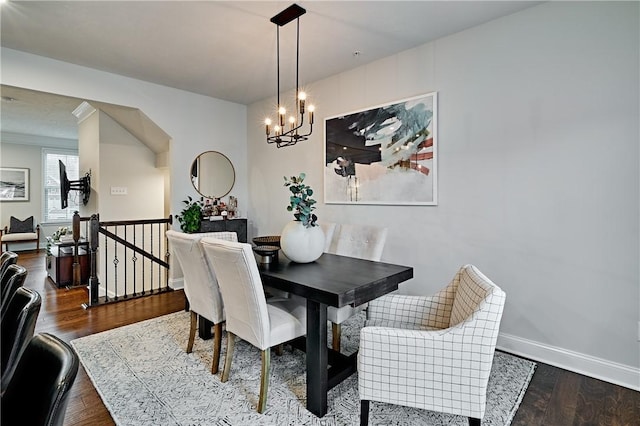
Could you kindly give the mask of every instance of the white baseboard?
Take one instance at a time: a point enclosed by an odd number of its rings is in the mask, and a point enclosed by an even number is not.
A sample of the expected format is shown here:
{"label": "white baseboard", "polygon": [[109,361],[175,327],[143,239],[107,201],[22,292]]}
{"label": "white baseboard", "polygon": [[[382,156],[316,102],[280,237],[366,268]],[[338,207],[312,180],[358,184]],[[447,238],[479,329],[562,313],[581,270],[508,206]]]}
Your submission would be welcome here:
{"label": "white baseboard", "polygon": [[640,369],[626,365],[580,353],[507,334],[499,333],[497,348],[506,352],[521,356],[591,377],[628,388],[640,391]]}
{"label": "white baseboard", "polygon": [[169,278],[168,282],[168,286],[173,289],[175,290],[184,288],[184,281],[183,277],[179,277],[181,278]]}

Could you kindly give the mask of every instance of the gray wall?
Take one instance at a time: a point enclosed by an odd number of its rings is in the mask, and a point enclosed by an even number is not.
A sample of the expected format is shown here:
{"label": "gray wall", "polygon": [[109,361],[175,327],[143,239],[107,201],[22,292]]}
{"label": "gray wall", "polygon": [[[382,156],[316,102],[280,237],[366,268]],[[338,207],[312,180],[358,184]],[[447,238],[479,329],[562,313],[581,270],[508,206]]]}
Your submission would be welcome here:
{"label": "gray wall", "polygon": [[[43,216],[43,183],[42,168],[43,162],[42,153],[44,148],[70,150],[77,150],[77,140],[50,138],[38,136],[7,133],[1,133],[0,138],[0,166],[7,167],[28,168],[30,175],[30,201],[18,202],[0,202],[0,227],[9,226],[11,216],[21,219],[25,219],[30,216],[34,216],[35,223],[41,224],[40,241],[41,249],[46,247],[46,236],[52,234],[61,226],[71,225],[71,222],[42,224]],[[12,243],[8,248],[13,251],[29,250],[37,248],[35,243]]]}
{"label": "gray wall", "polygon": [[[278,233],[292,217],[285,209],[288,197],[281,178],[304,171],[320,202],[317,212],[320,220],[385,226],[390,229],[383,260],[415,266],[415,279],[401,286],[401,292],[428,294],[445,285],[463,263],[474,263],[508,293],[499,344],[508,350],[628,386],[640,388],[639,313],[639,122],[639,3],[550,2],[308,85],[317,106],[318,126],[310,141],[279,150],[265,143],[263,126],[248,126],[252,233],[266,235]],[[439,206],[347,206],[323,204],[323,118],[434,91],[439,91]],[[248,123],[259,123],[275,100],[271,99],[249,106]]]}
{"label": "gray wall", "polygon": [[169,194],[172,215],[181,212],[183,205],[181,201],[189,195],[193,197],[199,196],[191,184],[189,174],[192,161],[203,151],[216,150],[225,154],[233,162],[236,172],[236,181],[231,194],[238,198],[241,211],[246,212],[248,197],[246,177],[246,106],[104,72],[14,50],[2,47],[0,68],[3,84],[57,94],[136,108],[140,110],[172,138],[169,157],[170,189]]}

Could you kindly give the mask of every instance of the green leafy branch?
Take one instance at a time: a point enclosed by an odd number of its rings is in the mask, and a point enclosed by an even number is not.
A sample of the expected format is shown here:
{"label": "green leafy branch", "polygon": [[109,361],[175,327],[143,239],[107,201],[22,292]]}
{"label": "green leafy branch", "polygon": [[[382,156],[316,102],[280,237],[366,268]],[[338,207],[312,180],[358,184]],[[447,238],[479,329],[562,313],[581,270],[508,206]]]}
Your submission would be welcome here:
{"label": "green leafy branch", "polygon": [[284,186],[289,188],[291,193],[289,206],[287,206],[287,211],[294,212],[295,221],[301,221],[306,228],[317,226],[317,216],[312,213],[315,208],[316,201],[312,197],[313,193],[314,193],[311,187],[303,183],[306,176],[303,172],[298,176],[284,177],[285,182]]}

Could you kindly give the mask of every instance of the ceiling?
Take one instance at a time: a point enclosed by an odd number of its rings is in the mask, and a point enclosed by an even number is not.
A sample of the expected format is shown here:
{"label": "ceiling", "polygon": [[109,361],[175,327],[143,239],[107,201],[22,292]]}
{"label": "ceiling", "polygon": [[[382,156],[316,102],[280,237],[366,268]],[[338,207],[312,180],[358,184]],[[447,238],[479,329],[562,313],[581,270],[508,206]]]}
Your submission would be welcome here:
{"label": "ceiling", "polygon": [[[242,104],[249,104],[274,95],[276,90],[276,25],[270,22],[270,18],[290,5],[290,1],[10,1],[1,5],[0,40],[3,47],[9,48]],[[300,85],[318,80],[538,4],[530,1],[479,1],[298,1],[307,11],[300,19]],[[280,28],[281,58],[281,89],[291,89],[294,84],[295,52],[295,22]],[[18,131],[18,114],[13,114],[8,121],[9,111],[17,102],[2,102],[2,131]]]}

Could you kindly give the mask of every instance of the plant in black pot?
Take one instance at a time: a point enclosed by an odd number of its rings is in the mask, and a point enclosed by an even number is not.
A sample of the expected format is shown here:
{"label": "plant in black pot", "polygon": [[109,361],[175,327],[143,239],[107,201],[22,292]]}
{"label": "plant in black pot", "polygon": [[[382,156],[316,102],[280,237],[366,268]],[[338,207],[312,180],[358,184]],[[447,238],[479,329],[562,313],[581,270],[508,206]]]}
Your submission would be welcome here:
{"label": "plant in black pot", "polygon": [[193,200],[189,195],[186,200],[182,200],[185,206],[179,215],[176,215],[181,227],[182,231],[186,233],[194,233],[199,231],[201,224],[202,217],[202,212],[204,205],[203,197],[198,200]]}

